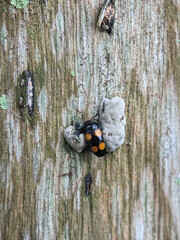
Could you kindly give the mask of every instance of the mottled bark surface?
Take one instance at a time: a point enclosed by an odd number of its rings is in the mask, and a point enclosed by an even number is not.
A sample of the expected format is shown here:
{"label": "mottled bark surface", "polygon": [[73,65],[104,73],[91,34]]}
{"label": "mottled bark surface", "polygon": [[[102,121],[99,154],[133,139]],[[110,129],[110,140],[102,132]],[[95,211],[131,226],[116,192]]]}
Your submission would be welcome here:
{"label": "mottled bark surface", "polygon": [[[115,1],[116,12],[114,30],[111,37],[96,26],[103,0],[47,0],[47,5],[38,1],[31,2],[25,9],[16,9],[7,1],[0,1],[0,94],[6,94],[9,106],[7,110],[0,109],[0,234],[0,240],[21,239],[43,240],[50,239],[100,240],[105,239],[144,239],[149,240],[180,239],[180,177],[179,136],[180,79],[179,68],[179,3],[174,0],[147,1],[143,0]],[[79,155],[68,145],[63,136],[64,128],[71,124],[71,121],[87,120],[95,114],[103,97],[111,98],[117,95],[125,100],[127,121],[125,142],[117,151],[102,158],[95,157],[88,149]],[[32,117],[29,116],[27,107],[20,109],[18,105],[19,96],[25,96],[26,89],[20,86],[23,71],[28,69],[32,72],[35,82],[35,109]],[[84,176],[90,172],[94,180],[94,188],[90,197],[85,196]],[[71,171],[72,175],[60,176]]]}

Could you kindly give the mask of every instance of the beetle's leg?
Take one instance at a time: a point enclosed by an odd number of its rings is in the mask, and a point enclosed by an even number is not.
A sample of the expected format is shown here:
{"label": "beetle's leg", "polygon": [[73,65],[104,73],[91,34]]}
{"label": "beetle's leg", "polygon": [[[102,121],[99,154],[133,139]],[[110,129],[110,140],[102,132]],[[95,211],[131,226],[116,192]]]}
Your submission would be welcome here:
{"label": "beetle's leg", "polygon": [[82,123],[81,125],[79,122],[75,122],[75,135],[79,137],[80,134],[84,132],[83,129]]}
{"label": "beetle's leg", "polygon": [[100,121],[99,120],[98,125],[100,130],[102,131],[102,125]]}

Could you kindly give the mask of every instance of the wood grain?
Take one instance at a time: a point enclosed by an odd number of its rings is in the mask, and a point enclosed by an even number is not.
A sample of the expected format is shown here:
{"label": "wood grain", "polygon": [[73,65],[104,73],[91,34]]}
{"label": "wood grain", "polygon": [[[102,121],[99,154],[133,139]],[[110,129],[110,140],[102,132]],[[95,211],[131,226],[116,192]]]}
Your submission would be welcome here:
{"label": "wood grain", "polygon": [[[136,0],[115,1],[115,19],[114,30],[111,36],[96,26],[103,0],[47,0],[47,5],[39,1],[33,1],[24,9],[16,9],[7,1],[0,1],[0,94],[6,94],[9,106],[7,110],[0,109],[0,157],[0,239],[31,239],[35,240],[58,239],[92,240],[111,239],[160,240],[180,238],[180,172],[179,141],[180,137],[179,120],[180,95],[179,46],[179,2],[174,0],[144,1]],[[127,121],[125,142],[117,151],[102,158],[96,158],[88,148],[80,155],[68,145],[63,136],[64,129],[74,121],[86,121],[97,113],[102,97],[113,98],[115,95],[125,99]],[[29,117],[27,107],[20,109],[18,103],[19,95],[24,95],[26,90],[20,86],[22,75],[27,69],[33,73],[35,88],[35,107],[33,116]],[[94,181],[94,188],[89,198],[85,194],[84,176],[90,172]]]}

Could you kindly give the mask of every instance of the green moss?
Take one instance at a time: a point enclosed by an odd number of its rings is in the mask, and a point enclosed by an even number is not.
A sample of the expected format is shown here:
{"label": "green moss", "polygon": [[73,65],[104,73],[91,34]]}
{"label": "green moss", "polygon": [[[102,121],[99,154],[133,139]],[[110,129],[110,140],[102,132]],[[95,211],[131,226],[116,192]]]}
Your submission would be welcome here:
{"label": "green moss", "polygon": [[176,179],[176,184],[179,185],[180,185],[180,178]]}
{"label": "green moss", "polygon": [[11,0],[11,2],[10,2],[14,7],[19,8],[25,8],[29,3],[29,1],[27,0]]}
{"label": "green moss", "polygon": [[40,25],[37,23],[35,23],[31,25],[29,29],[29,35],[31,39],[32,39],[34,43],[38,40],[39,41],[38,37],[40,32]]}
{"label": "green moss", "polygon": [[6,110],[8,107],[6,96],[7,95],[2,94],[2,96],[0,98],[0,105],[1,109]]}
{"label": "green moss", "polygon": [[3,7],[3,12],[6,13],[7,13],[7,11],[6,7]]}
{"label": "green moss", "polygon": [[73,71],[71,71],[71,76],[74,77],[75,77],[75,72]]}
{"label": "green moss", "polygon": [[45,147],[46,151],[45,152],[46,158],[47,158],[51,159],[55,164],[56,159],[56,155],[55,151],[52,146],[53,139],[52,138],[48,133],[50,132],[49,128],[47,131],[46,138],[46,149]]}

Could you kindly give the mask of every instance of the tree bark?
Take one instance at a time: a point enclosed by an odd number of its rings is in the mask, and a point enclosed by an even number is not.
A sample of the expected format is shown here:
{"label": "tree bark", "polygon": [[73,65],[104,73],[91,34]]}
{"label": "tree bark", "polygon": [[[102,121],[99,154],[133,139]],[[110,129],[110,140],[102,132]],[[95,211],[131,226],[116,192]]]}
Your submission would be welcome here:
{"label": "tree bark", "polygon": [[[0,109],[0,158],[0,240],[19,239],[45,240],[50,239],[81,239],[85,240],[120,239],[151,240],[180,239],[180,165],[179,148],[180,144],[179,113],[180,102],[179,39],[179,4],[177,0],[141,1],[115,1],[115,22],[113,32],[110,36],[97,27],[97,20],[104,0],[49,0],[45,1],[33,1],[23,9],[17,9],[11,5],[9,1],[0,1],[0,95],[6,94],[8,103],[8,110]],[[115,96],[123,97],[126,105],[126,142],[114,152],[98,159],[88,148],[79,154],[67,144],[63,136],[63,130],[73,122],[88,120],[97,113],[101,99],[104,97],[111,98]],[[19,108],[18,99],[22,96],[26,105],[26,87],[21,87],[20,83],[25,70],[30,70],[34,77],[35,97],[33,116],[29,116],[27,107]],[[94,181],[94,188],[89,198],[85,194],[84,176],[90,172]]]}

